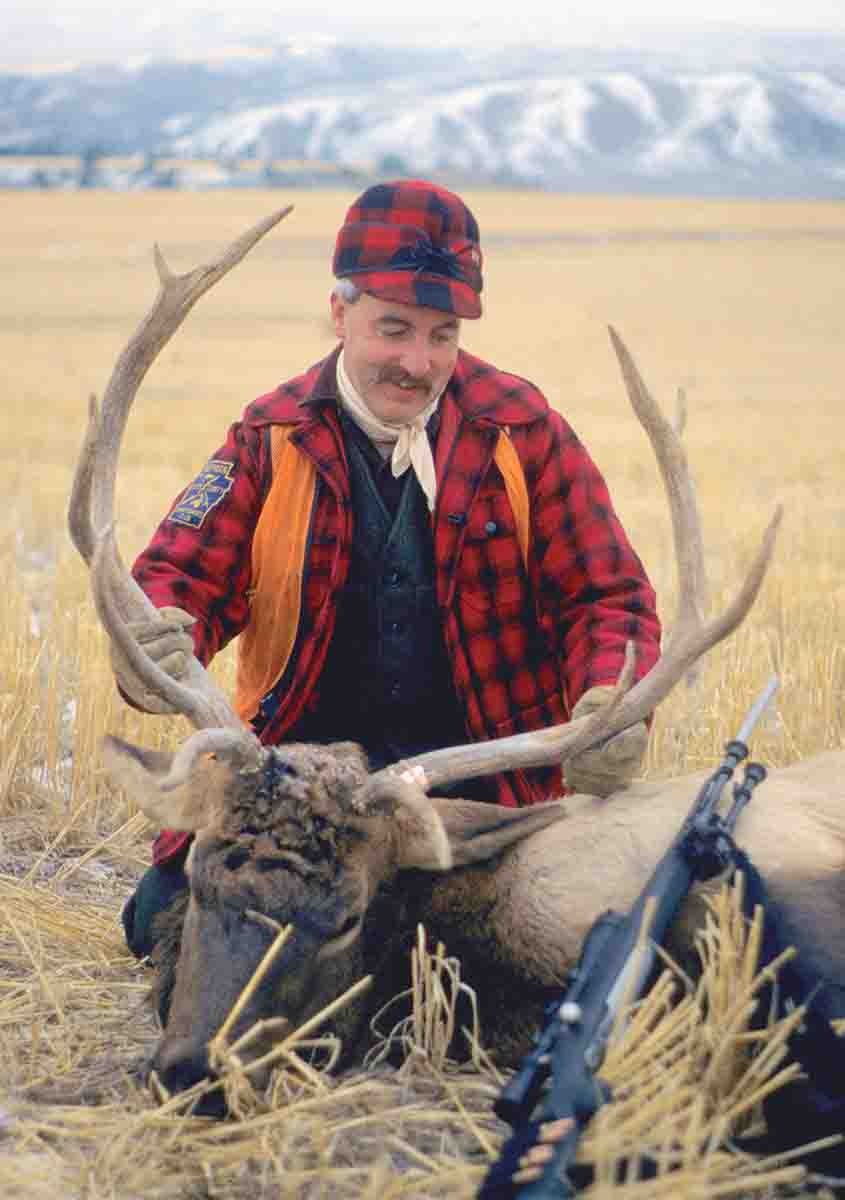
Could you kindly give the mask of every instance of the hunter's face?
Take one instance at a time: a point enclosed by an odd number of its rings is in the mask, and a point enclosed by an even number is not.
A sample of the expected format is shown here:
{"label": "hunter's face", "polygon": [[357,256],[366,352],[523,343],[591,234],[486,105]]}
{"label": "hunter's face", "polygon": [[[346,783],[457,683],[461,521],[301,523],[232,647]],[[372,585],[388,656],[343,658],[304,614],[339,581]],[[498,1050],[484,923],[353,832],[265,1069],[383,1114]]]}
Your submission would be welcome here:
{"label": "hunter's face", "polygon": [[389,424],[401,425],[410,422],[443,390],[454,369],[459,347],[460,319],[436,309],[380,300],[364,292],[355,303],[351,304],[332,294],[331,305],[336,334],[344,342],[344,363],[350,380],[374,416]]}

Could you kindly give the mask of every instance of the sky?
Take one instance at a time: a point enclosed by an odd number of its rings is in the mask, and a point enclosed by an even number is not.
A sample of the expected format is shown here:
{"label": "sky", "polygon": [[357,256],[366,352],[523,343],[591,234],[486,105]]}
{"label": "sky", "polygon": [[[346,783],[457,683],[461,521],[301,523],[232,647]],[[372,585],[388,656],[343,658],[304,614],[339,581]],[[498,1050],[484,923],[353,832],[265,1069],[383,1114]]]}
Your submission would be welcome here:
{"label": "sky", "polygon": [[704,29],[765,29],[796,34],[823,31],[845,33],[845,0],[709,0],[705,6],[679,4],[677,0],[628,0],[637,22],[627,17],[623,0],[603,4],[600,0],[520,0],[517,5],[504,0],[428,0],[421,4],[404,4],[399,0],[377,0],[324,6],[297,0],[173,0],[163,4],[128,4],[112,0],[5,0],[0,15],[0,60],[9,63],[44,63],[153,54],[205,53],[247,41],[263,44],[308,34],[345,40],[412,41],[416,38],[488,45],[526,42],[598,45],[640,44],[655,36],[662,41]]}

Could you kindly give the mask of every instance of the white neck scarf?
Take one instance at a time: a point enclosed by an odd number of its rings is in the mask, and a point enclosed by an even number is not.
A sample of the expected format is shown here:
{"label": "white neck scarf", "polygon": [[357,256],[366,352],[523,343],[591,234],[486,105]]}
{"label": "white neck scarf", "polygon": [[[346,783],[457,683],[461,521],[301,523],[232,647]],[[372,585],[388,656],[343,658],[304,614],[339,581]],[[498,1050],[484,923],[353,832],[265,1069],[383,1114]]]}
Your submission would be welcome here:
{"label": "white neck scarf", "polygon": [[436,487],[434,460],[425,426],[437,407],[442,391],[411,422],[401,425],[388,424],[374,415],[350,380],[345,368],[343,350],[337,360],[337,382],[341,404],[345,412],[372,441],[394,443],[391,459],[392,474],[397,479],[411,466],[426,496],[429,512],[434,510]]}

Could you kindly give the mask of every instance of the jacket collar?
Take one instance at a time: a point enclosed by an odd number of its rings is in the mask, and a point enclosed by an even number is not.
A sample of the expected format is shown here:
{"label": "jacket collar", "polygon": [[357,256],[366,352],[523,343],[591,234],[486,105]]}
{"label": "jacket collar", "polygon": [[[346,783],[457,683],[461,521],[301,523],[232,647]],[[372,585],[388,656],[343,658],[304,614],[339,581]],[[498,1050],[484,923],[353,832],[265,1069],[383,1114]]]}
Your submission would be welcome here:
{"label": "jacket collar", "polygon": [[[454,403],[464,420],[495,425],[522,425],[536,420],[548,411],[547,401],[534,386],[520,377],[502,371],[461,349],[454,371],[441,400],[442,408]],[[323,409],[334,409],[338,403],[336,368],[341,346],[337,345],[327,357],[309,369],[304,375],[256,401],[248,410],[245,419],[252,424],[301,424],[310,421]]]}
{"label": "jacket collar", "polygon": [[339,401],[337,382],[337,362],[343,346],[340,343],[318,367],[318,373],[315,381],[310,391],[299,400],[298,407],[303,410],[314,410],[327,404],[337,405]]}

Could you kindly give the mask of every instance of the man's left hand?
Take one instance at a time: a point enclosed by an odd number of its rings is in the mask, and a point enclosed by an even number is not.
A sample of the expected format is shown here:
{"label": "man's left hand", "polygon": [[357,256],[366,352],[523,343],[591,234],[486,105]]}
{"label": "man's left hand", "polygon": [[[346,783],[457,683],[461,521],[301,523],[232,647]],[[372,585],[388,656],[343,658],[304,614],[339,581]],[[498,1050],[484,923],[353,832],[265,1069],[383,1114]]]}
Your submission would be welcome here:
{"label": "man's left hand", "polygon": [[[648,742],[648,730],[644,720],[613,736],[601,745],[585,751],[563,765],[565,783],[570,791],[605,797],[625,788],[639,772]],[[572,719],[587,716],[605,705],[614,689],[608,686],[597,686],[587,691],[576,704],[572,713]]]}

